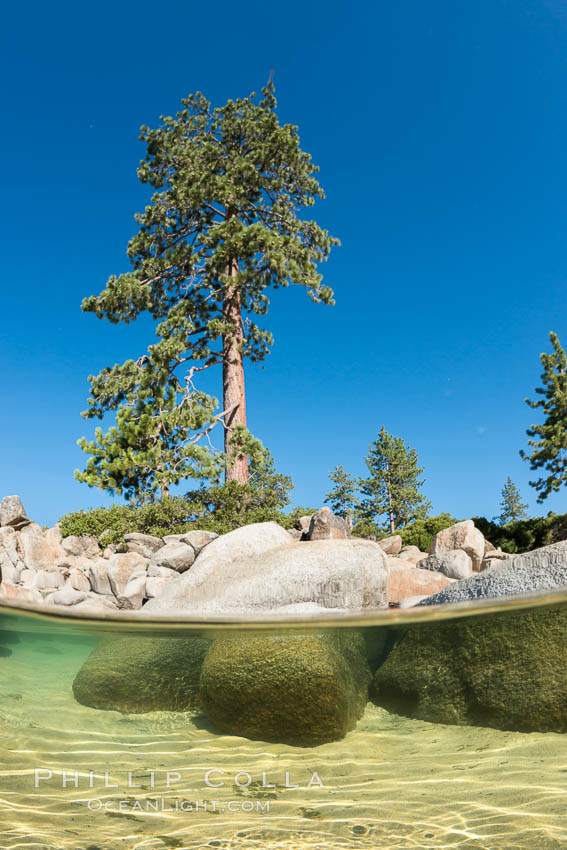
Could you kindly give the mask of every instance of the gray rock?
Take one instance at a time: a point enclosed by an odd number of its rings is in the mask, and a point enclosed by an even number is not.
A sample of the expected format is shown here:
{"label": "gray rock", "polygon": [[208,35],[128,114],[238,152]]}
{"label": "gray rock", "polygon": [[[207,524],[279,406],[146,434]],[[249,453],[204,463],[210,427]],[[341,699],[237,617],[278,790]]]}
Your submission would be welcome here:
{"label": "gray rock", "polygon": [[88,592],[84,601],[77,603],[74,607],[74,611],[85,612],[83,613],[93,615],[102,614],[109,611],[117,612],[118,608],[117,600],[111,595],[102,595],[92,592]]}
{"label": "gray rock", "polygon": [[416,606],[420,602],[428,597],[421,595],[417,595],[413,596],[409,596],[399,601],[399,608],[404,609]]}
{"label": "gray rock", "polygon": [[414,545],[406,545],[408,546],[403,546],[398,554],[402,558],[413,558],[417,557],[422,554],[420,548]]}
{"label": "gray rock", "polygon": [[76,569],[69,570],[69,576],[67,580],[68,585],[72,587],[73,589],[87,593],[91,591],[91,584],[89,579],[82,570]]}
{"label": "gray rock", "polygon": [[310,524],[311,524],[312,515],[304,515],[298,519],[299,530],[304,537],[306,540],[309,533]]}
{"label": "gray rock", "polygon": [[112,591],[116,597],[122,597],[129,581],[135,576],[134,574],[138,571],[146,572],[148,564],[148,560],[137,553],[119,553],[112,556],[108,563],[107,573]]}
{"label": "gray rock", "polygon": [[10,560],[8,559],[3,560],[3,556],[0,551],[0,581],[8,581],[14,583],[18,582],[23,571],[24,571],[23,567],[14,567]]}
{"label": "gray rock", "polygon": [[437,533],[431,544],[429,554],[438,555],[444,552],[460,549],[464,550],[471,558],[474,571],[480,571],[485,549],[484,535],[474,526],[473,520],[466,520],[457,523]]}
{"label": "gray rock", "polygon": [[163,538],[166,543],[175,542],[182,542],[191,545],[197,555],[201,552],[203,548],[216,539],[219,535],[211,531],[195,529],[178,535],[168,535]]}
{"label": "gray rock", "polygon": [[98,594],[107,595],[112,595],[112,590],[108,574],[109,563],[101,558],[91,561],[88,575],[92,589]]}
{"label": "gray rock", "polygon": [[37,573],[36,570],[25,569],[20,572],[19,581],[24,586],[29,588],[33,587]]}
{"label": "gray rock", "polygon": [[[312,602],[329,609],[356,610],[387,607],[387,572],[384,552],[374,542],[352,538],[348,540],[325,540],[309,542],[295,542],[255,554],[236,556],[227,562],[223,554],[217,558],[207,555],[207,551],[196,560],[191,570],[170,583],[160,597],[149,601],[143,610],[149,614],[179,611],[201,615],[249,614],[259,611],[276,612],[283,606]],[[223,546],[221,537],[208,546],[208,551],[217,544]]]}
{"label": "gray rock", "polygon": [[85,535],[80,536],[74,535],[70,535],[62,540],[62,547],[67,554],[74,556],[81,556],[89,558],[95,557],[101,555],[101,550],[96,538]]}
{"label": "gray rock", "polygon": [[17,545],[26,568],[37,570],[42,570],[54,567],[65,553],[61,545],[58,529],[50,529],[43,533],[40,526],[34,523],[30,523],[17,532]]}
{"label": "gray rock", "polygon": [[24,586],[20,584],[15,584],[9,581],[2,581],[0,584],[0,601],[12,604],[28,604],[39,605],[43,604],[43,598],[41,592],[34,588]]}
{"label": "gray rock", "polygon": [[61,588],[65,583],[65,579],[63,573],[57,570],[40,570],[34,574],[34,579],[31,585],[37,589],[42,590],[52,588]]}
{"label": "gray rock", "polygon": [[87,558],[83,556],[74,556],[66,554],[57,559],[55,564],[57,568],[68,571],[75,570],[79,570],[87,575],[89,574],[92,564],[97,563],[103,560],[101,557],[95,558]]}
{"label": "gray rock", "polygon": [[154,536],[136,532],[132,532],[124,536],[128,551],[137,553],[145,557],[150,558],[161,548],[165,545],[163,539]]}
{"label": "gray rock", "polygon": [[167,586],[172,580],[172,578],[160,576],[147,577],[146,584],[146,595],[148,599],[159,597],[164,591]]}
{"label": "gray rock", "polygon": [[386,554],[393,556],[398,555],[402,548],[402,537],[399,535],[393,535],[377,541]]}
{"label": "gray rock", "polygon": [[153,555],[151,562],[151,566],[164,567],[174,570],[179,573],[183,573],[191,567],[195,560],[195,553],[191,545],[181,542],[173,542],[166,544]]}
{"label": "gray rock", "polygon": [[464,581],[457,582],[422,601],[419,605],[430,605],[457,602],[473,599],[494,598],[517,595],[545,590],[551,590],[567,586],[567,540],[501,561],[499,565],[475,575]]}
{"label": "gray rock", "polygon": [[18,495],[11,495],[3,498],[0,504],[0,526],[9,526],[15,528],[20,528],[29,523],[26,512]]}
{"label": "gray rock", "polygon": [[148,570],[148,577],[156,577],[169,579],[174,578],[178,576],[178,572],[172,569],[167,567],[159,566],[150,563]]}
{"label": "gray rock", "polygon": [[199,574],[203,576],[203,581],[207,580],[208,573],[217,570],[221,562],[228,564],[236,557],[256,555],[289,543],[294,542],[290,534],[275,522],[249,524],[218,537],[208,545],[196,560],[195,565],[199,563]]}
{"label": "gray rock", "polygon": [[434,570],[440,572],[450,578],[458,580],[463,580],[469,578],[473,572],[472,559],[463,549],[445,552],[440,551],[437,555],[431,555],[427,558],[418,562],[417,566],[421,569]]}
{"label": "gray rock", "polygon": [[16,532],[12,527],[7,526],[0,529],[0,580],[4,577],[10,581],[10,575],[14,576],[13,569],[20,573],[25,567],[18,548],[18,544]]}
{"label": "gray rock", "polygon": [[309,541],[335,539],[345,539],[351,536],[348,525],[345,520],[341,517],[334,515],[328,507],[322,507],[312,515],[307,538]]}
{"label": "gray rock", "polygon": [[513,555],[494,549],[487,552],[485,555],[481,565],[481,570],[491,569],[492,567],[497,566],[505,560],[513,557]]}
{"label": "gray rock", "polygon": [[134,610],[139,610],[142,606],[143,601],[146,597],[146,573],[142,575],[136,575],[130,578],[123,592],[118,599],[119,607]]}
{"label": "gray rock", "polygon": [[49,596],[48,601],[49,604],[68,606],[76,605],[86,599],[87,593],[74,590],[71,586],[67,586],[60,590],[57,590]]}

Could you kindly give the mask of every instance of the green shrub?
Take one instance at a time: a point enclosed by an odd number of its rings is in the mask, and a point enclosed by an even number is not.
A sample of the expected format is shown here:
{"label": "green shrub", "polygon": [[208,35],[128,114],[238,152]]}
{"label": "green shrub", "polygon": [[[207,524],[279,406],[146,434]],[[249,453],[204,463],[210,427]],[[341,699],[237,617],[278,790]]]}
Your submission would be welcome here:
{"label": "green shrub", "polygon": [[61,518],[61,532],[64,537],[71,535],[88,535],[97,538],[102,545],[122,542],[125,534],[132,532],[140,532],[160,537],[167,534],[182,533],[192,527],[186,502],[179,498],[170,498],[160,502],[152,503],[139,508],[117,505],[106,508],[100,508],[70,513]]}
{"label": "green shrub", "polygon": [[501,526],[482,517],[473,518],[476,526],[494,546],[501,547],[503,551],[510,553],[524,552],[567,539],[567,514],[560,515],[551,512],[545,517],[536,517],[523,520],[517,520]]}
{"label": "green shrub", "polygon": [[241,485],[236,482],[230,482],[217,487],[205,488],[188,493],[186,498],[173,498],[143,506],[139,508],[115,505],[108,507],[70,513],[60,519],[62,536],[87,535],[97,538],[102,546],[123,542],[125,533],[139,532],[161,537],[165,535],[183,533],[194,528],[213,531],[221,535],[250,523],[274,521],[288,529],[298,527],[299,517],[312,513],[314,509],[299,507],[286,514],[271,504],[263,504],[257,493],[248,485]]}
{"label": "green shrub", "polygon": [[447,513],[443,513],[439,515],[417,520],[397,532],[401,535],[403,546],[413,545],[418,547],[422,552],[428,552],[431,542],[437,533],[454,524],[459,521]]}
{"label": "green shrub", "polygon": [[357,522],[356,518],[351,532],[353,537],[364,538],[375,538],[389,536],[385,534],[377,531],[376,524],[370,519],[359,519]]}

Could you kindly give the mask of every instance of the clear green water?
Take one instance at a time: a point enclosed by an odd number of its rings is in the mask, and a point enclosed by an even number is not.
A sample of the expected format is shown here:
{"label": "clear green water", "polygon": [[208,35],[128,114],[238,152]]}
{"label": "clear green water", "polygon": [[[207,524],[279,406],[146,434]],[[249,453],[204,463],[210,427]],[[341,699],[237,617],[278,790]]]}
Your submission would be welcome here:
{"label": "clear green water", "polygon": [[[313,849],[342,848],[567,848],[567,735],[555,733],[502,731],[480,726],[445,725],[399,716],[369,703],[357,726],[341,741],[303,748],[218,733],[202,713],[153,711],[138,715],[89,708],[75,701],[71,683],[100,637],[150,635],[154,641],[190,633],[216,637],[216,628],[65,620],[2,609],[0,613],[0,847],[99,850],[218,847],[236,850],[247,848]],[[445,618],[471,614],[465,610],[403,612],[350,626],[373,637],[404,622],[412,630],[418,617],[440,627]],[[492,622],[503,613],[489,606],[482,615]],[[230,633],[244,637],[252,627],[243,625]],[[273,634],[272,630],[254,629],[254,635]],[[280,624],[278,631],[289,634],[289,625]],[[327,628],[346,627],[346,623],[332,623]],[[513,602],[502,610],[515,611]]]}

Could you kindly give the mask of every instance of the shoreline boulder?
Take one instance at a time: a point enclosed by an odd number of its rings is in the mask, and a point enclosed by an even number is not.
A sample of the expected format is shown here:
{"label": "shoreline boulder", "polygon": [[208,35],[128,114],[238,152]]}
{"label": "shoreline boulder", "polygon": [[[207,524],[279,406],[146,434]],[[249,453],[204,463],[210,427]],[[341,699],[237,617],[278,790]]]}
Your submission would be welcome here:
{"label": "shoreline boulder", "polygon": [[439,572],[432,570],[425,570],[407,563],[397,558],[388,558],[388,603],[395,606],[408,597],[431,595],[441,590],[451,582],[450,578]]}
{"label": "shoreline boulder", "polygon": [[[402,549],[402,538],[399,534],[380,539],[377,544],[382,548],[385,553],[392,556],[398,555]],[[413,548],[417,549],[417,547],[411,547]]]}
{"label": "shoreline boulder", "polygon": [[189,571],[170,582],[159,597],[149,600],[142,612],[149,615],[180,612],[197,616],[243,615],[261,612],[277,613],[278,609],[304,603],[315,603],[323,609],[357,610],[387,607],[387,572],[384,552],[375,542],[358,539],[296,542],[285,532],[288,543],[256,554],[236,555],[230,560],[212,557],[208,552],[224,538],[219,538],[207,547],[204,560],[200,556]]}
{"label": "shoreline boulder", "polygon": [[350,537],[350,530],[346,521],[341,517],[336,515],[327,507],[322,507],[311,516],[309,527],[305,539],[309,541],[335,539],[346,539]]}
{"label": "shoreline boulder", "polygon": [[457,582],[422,601],[419,605],[436,605],[478,599],[495,598],[567,587],[567,541],[562,541],[545,547],[498,561],[497,565],[474,575],[463,581]]}
{"label": "shoreline boulder", "polygon": [[485,551],[485,540],[483,534],[475,526],[473,520],[464,520],[444,529],[436,534],[431,544],[429,551],[429,555],[439,555],[448,551],[461,550],[465,551],[471,558],[474,571],[480,571]]}
{"label": "shoreline boulder", "polygon": [[3,498],[0,502],[0,527],[11,527],[17,530],[27,525],[30,521],[18,495],[10,495]]}
{"label": "shoreline boulder", "polygon": [[425,559],[418,562],[417,566],[421,569],[437,571],[452,579],[459,580],[464,580],[470,577],[473,573],[473,565],[470,557],[463,549],[445,552],[440,551],[437,555],[430,555]]}

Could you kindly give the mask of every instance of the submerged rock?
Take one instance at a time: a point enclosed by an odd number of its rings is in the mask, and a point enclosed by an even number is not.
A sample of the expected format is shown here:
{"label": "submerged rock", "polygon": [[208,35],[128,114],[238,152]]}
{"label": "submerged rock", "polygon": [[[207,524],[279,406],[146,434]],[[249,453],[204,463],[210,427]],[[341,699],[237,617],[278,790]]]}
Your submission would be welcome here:
{"label": "submerged rock", "polygon": [[206,656],[201,675],[201,696],[206,713],[222,731],[232,734],[269,741],[305,746],[311,746],[340,739],[353,728],[363,712],[367,699],[370,673],[366,659],[363,638],[358,634],[343,632],[331,632],[320,634],[257,635],[216,639]]}
{"label": "submerged rock", "polygon": [[154,636],[149,638],[141,637],[106,638],[97,645],[76,676],[73,685],[73,693],[79,703],[95,708],[134,713],[161,710],[182,711],[199,707],[199,678],[204,657],[211,642],[203,638],[169,638]]}
{"label": "submerged rock", "polygon": [[409,627],[374,676],[370,693],[372,701],[394,713],[438,723],[475,725],[515,731],[567,732],[567,609],[558,607],[518,613],[494,614]]}

